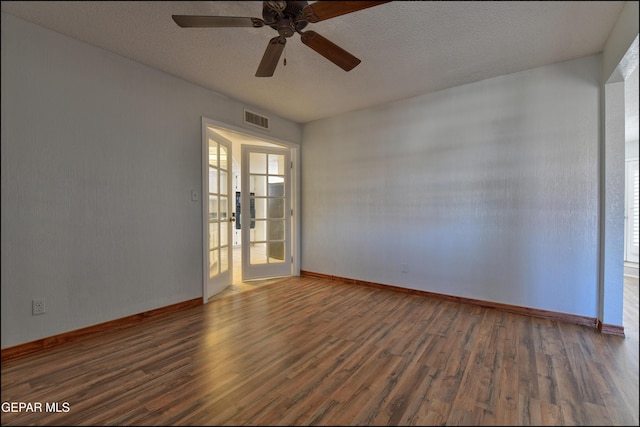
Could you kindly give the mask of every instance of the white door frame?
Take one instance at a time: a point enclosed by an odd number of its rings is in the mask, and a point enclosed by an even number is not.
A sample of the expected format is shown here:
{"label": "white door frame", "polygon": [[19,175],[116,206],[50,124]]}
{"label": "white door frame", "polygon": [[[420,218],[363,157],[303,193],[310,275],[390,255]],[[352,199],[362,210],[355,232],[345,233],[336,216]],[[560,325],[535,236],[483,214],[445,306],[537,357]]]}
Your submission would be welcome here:
{"label": "white door frame", "polygon": [[625,198],[625,261],[629,262],[638,263],[638,247],[634,245],[633,233],[635,231],[633,218],[638,216],[637,208],[638,209],[634,202],[634,191],[637,192],[637,187],[635,187],[635,183],[637,183],[638,165],[638,157],[626,159],[625,164],[625,189],[626,193]]}
{"label": "white door frame", "polygon": [[[254,139],[272,144],[289,149],[292,164],[291,173],[291,195],[293,214],[291,220],[291,255],[293,259],[291,271],[292,276],[300,276],[300,211],[300,145],[252,130],[244,128],[207,118],[202,116],[202,131],[203,147],[205,146],[206,136],[206,128],[209,127],[220,130],[237,133],[245,137]],[[208,179],[208,169],[204,169],[205,163],[203,160],[203,190],[204,188],[204,179]],[[205,298],[206,292],[206,275],[203,275],[203,299]],[[204,195],[201,199],[202,204],[206,202]],[[206,240],[205,231],[203,228],[203,240]],[[206,266],[203,266],[203,272],[206,271]],[[203,243],[203,251],[206,249]]]}

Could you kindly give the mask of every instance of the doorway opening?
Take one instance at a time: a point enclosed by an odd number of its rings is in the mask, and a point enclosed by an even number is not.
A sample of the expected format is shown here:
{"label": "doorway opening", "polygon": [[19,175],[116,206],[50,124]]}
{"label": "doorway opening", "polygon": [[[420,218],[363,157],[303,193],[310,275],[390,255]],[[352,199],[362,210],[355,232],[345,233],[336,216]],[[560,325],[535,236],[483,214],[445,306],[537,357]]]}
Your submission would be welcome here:
{"label": "doorway opening", "polygon": [[638,277],[639,249],[639,194],[638,164],[639,158],[638,144],[639,136],[639,100],[638,89],[639,67],[636,59],[635,70],[624,80],[625,90],[625,175],[624,179],[625,185],[625,247],[624,251],[625,271],[625,276]]}
{"label": "doorway opening", "polygon": [[[214,280],[206,267],[208,260],[207,253],[214,245],[209,242],[211,234],[206,231],[209,226],[205,219],[204,253],[205,271],[203,296],[205,303],[231,294],[250,290],[279,281],[283,277],[299,274],[297,218],[294,213],[298,204],[297,190],[299,186],[297,182],[298,146],[287,142],[269,139],[261,135],[203,118],[203,150],[207,150],[218,141],[228,147],[228,185],[224,202],[228,204],[229,219],[228,236],[228,246],[230,277],[212,287],[208,282]],[[221,209],[216,205],[207,204],[207,196],[211,194],[207,182],[203,182],[203,209],[207,218],[209,209]],[[203,173],[203,180],[210,180],[209,173]],[[203,168],[211,169],[209,164],[203,164]],[[265,251],[270,253],[265,258]]]}
{"label": "doorway opening", "polygon": [[[627,300],[624,284],[628,282],[625,266],[626,223],[624,203],[614,202],[625,200],[625,171],[626,143],[629,137],[627,125],[631,123],[625,99],[628,79],[638,66],[638,35],[634,40],[609,76],[603,76],[603,129],[600,156],[600,198],[599,225],[600,229],[599,258],[599,287],[598,328],[601,332],[624,336],[626,328],[628,333],[637,332],[637,290],[635,299]],[[627,322],[625,312],[628,300],[635,306],[635,321]],[[637,102],[637,85],[633,93]],[[637,113],[635,113],[636,132],[637,136]],[[633,277],[632,282],[637,285],[637,279]]]}
{"label": "doorway opening", "polygon": [[[638,326],[639,262],[639,209],[639,197],[640,185],[638,173],[639,151],[639,98],[638,91],[639,67],[637,55],[635,55],[634,70],[624,79],[625,125],[625,159],[624,182],[625,188],[624,239],[623,318],[623,324],[626,335],[638,338]],[[637,47],[637,37],[635,43]]]}

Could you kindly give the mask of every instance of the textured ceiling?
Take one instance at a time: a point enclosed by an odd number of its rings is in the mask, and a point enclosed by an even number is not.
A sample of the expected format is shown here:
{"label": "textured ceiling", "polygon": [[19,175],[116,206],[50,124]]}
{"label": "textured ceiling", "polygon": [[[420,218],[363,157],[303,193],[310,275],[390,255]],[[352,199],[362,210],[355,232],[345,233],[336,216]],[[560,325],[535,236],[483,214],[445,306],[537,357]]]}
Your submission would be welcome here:
{"label": "textured ceiling", "polygon": [[623,6],[623,1],[476,1],[396,1],[309,25],[306,29],[316,31],[363,61],[349,73],[344,71],[302,43],[298,34],[288,39],[285,52],[287,65],[279,64],[273,77],[259,78],[254,76],[269,39],[277,34],[273,28],[180,28],[172,21],[171,14],[185,14],[261,17],[262,2],[236,1],[63,1],[2,1],[2,11],[113,52],[288,119],[301,123],[513,72],[581,57],[601,52]]}

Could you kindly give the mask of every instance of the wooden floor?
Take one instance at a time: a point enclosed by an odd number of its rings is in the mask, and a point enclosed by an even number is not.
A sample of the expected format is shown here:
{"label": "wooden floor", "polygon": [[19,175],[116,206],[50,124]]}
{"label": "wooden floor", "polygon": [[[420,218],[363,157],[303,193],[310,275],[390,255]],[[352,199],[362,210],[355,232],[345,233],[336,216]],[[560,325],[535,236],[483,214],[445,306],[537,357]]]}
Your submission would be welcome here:
{"label": "wooden floor", "polygon": [[[626,338],[601,334],[595,329],[409,294],[314,278],[287,278],[269,284],[220,296],[208,304],[149,320],[135,327],[77,341],[39,353],[2,362],[2,425],[557,425],[639,425],[638,354],[638,278],[624,281],[634,294],[625,292],[625,328]],[[43,412],[5,412],[7,402],[41,403]],[[55,401],[60,412],[45,411]]]}

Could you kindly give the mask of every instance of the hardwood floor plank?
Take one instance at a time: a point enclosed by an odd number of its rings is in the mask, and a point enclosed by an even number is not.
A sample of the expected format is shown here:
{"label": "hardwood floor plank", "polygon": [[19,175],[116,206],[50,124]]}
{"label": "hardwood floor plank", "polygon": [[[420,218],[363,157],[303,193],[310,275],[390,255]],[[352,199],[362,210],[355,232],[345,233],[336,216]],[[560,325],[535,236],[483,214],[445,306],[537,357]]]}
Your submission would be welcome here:
{"label": "hardwood floor plank", "polygon": [[502,356],[499,368],[499,376],[496,383],[497,384],[498,394],[494,413],[498,424],[505,425],[517,425],[520,417],[519,410],[519,392],[518,388],[519,382],[518,353],[518,326],[516,322],[522,319],[510,315],[509,318],[504,324],[504,339],[499,345]]}
{"label": "hardwood floor plank", "polygon": [[[371,424],[378,425],[389,425],[408,424],[416,410],[415,406],[412,406],[412,396],[424,385],[428,385],[427,377],[429,372],[429,367],[419,362],[419,357],[434,336],[426,333],[414,333],[402,334],[413,338],[403,346],[403,351],[399,353],[391,351],[390,354],[405,356],[394,375],[396,384],[393,390],[389,390],[388,395],[375,417],[371,420]],[[391,349],[398,348],[391,344]],[[413,403],[419,405],[422,401]]]}
{"label": "hardwood floor plank", "polygon": [[417,425],[421,424],[425,409],[430,407],[427,398],[427,391],[431,388],[434,378],[433,369],[425,365],[419,364],[414,364],[412,368],[412,375],[401,378],[395,397],[389,401],[388,418],[380,418],[379,425]]}
{"label": "hardwood floor plank", "polygon": [[526,394],[520,393],[519,398],[518,407],[520,408],[518,425],[543,425],[541,405],[539,400]]}
{"label": "hardwood floor plank", "polygon": [[553,426],[568,425],[564,420],[561,409],[560,405],[553,404],[543,400],[539,402],[541,410],[541,425]]}
{"label": "hardwood floor plank", "polygon": [[379,351],[373,354],[367,365],[373,368],[356,372],[340,387],[336,391],[336,396],[344,396],[340,403],[335,409],[331,417],[319,420],[326,425],[370,425],[372,417],[376,416],[379,409],[380,401],[393,385],[389,383],[393,371],[400,361],[400,357],[392,355],[381,348]]}
{"label": "hardwood floor plank", "polygon": [[536,361],[536,354],[532,324],[529,318],[522,316],[517,326],[519,330],[518,335],[518,355],[519,383],[518,387],[520,395],[527,396],[526,405],[533,399],[538,402],[540,387],[538,383],[538,379]]}

